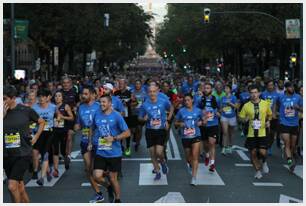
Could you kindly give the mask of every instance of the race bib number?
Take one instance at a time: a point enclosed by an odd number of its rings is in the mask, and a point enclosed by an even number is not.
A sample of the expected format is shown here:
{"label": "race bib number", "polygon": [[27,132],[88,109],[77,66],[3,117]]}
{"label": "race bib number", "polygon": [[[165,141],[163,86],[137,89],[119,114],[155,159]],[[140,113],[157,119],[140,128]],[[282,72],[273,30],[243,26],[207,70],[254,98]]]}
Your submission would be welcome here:
{"label": "race bib number", "polygon": [[109,142],[104,139],[105,138],[100,137],[99,139],[98,148],[100,150],[111,150],[112,148],[112,142]]}
{"label": "race bib number", "polygon": [[227,106],[223,108],[224,113],[227,114],[231,114],[232,110],[233,109],[229,106]]}
{"label": "race bib number", "polygon": [[35,129],[36,127],[36,123],[32,123],[31,125],[30,123],[30,129]]}
{"label": "race bib number", "polygon": [[285,117],[294,117],[295,115],[295,110],[293,109],[286,109],[285,112]]}
{"label": "race bib number", "polygon": [[5,147],[9,149],[12,148],[19,148],[21,145],[21,141],[20,134],[18,133],[14,134],[5,134]]}
{"label": "race bib number", "polygon": [[184,136],[189,137],[194,137],[196,133],[195,128],[184,128],[184,133],[183,131],[184,135]]}
{"label": "race bib number", "polygon": [[83,128],[82,131],[82,137],[86,139],[88,139],[89,135],[89,130],[91,129],[87,128]]}
{"label": "race bib number", "polygon": [[45,122],[44,131],[49,131],[50,127],[49,129],[49,124],[46,120]]}
{"label": "race bib number", "polygon": [[59,121],[56,119],[54,119],[54,126],[57,128],[64,128],[64,121],[65,120],[61,119]]}
{"label": "race bib number", "polygon": [[212,112],[207,112],[207,120],[209,121],[213,121],[214,119],[214,113]]}
{"label": "race bib number", "polygon": [[161,119],[151,119],[150,123],[151,127],[155,129],[159,129],[161,126]]}
{"label": "race bib number", "polygon": [[258,130],[261,128],[261,121],[257,120],[253,120],[252,126],[253,124],[253,129]]}

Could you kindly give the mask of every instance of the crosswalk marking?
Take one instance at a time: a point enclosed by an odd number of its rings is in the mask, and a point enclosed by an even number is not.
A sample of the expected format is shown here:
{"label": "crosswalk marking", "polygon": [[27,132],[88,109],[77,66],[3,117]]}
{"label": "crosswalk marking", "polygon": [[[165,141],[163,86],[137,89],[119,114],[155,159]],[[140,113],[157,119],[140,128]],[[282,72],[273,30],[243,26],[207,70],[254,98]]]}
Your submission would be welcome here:
{"label": "crosswalk marking", "polygon": [[197,174],[197,184],[200,185],[225,185],[225,184],[219,175],[215,169],[215,172],[213,173],[209,171],[209,167],[204,165],[205,164],[201,163],[200,162]]}
{"label": "crosswalk marking", "polygon": [[167,178],[167,176],[161,173],[161,179],[157,181],[154,181],[155,174],[152,173],[153,167],[152,163],[142,163],[140,164],[139,177],[139,185],[168,185]]}
{"label": "crosswalk marking", "polygon": [[79,150],[77,151],[75,151],[71,152],[71,156],[73,160],[74,159],[81,154],[81,151]]}
{"label": "crosswalk marking", "polygon": [[[56,183],[61,177],[65,171],[64,165],[59,165],[58,169],[59,171],[59,176],[58,178],[54,178],[54,176],[50,182],[47,181],[46,176],[44,182],[44,187],[53,187]],[[26,187],[42,187],[40,186],[35,182],[38,180],[33,180],[31,179],[26,185]],[[40,177],[40,174],[37,175]]]}
{"label": "crosswalk marking", "polygon": [[173,148],[174,154],[174,159],[181,159],[180,153],[178,147],[176,140],[173,133],[173,131],[171,128],[170,133],[170,140]]}
{"label": "crosswalk marking", "polygon": [[292,197],[286,195],[280,194],[279,203],[289,203],[293,202],[302,203],[303,201],[299,199]]}
{"label": "crosswalk marking", "polygon": [[256,186],[270,186],[277,187],[281,187],[284,185],[282,183],[278,183],[266,182],[253,182],[253,185]]}
{"label": "crosswalk marking", "polygon": [[248,156],[243,152],[245,151],[239,150],[236,151],[241,158],[245,161],[249,161],[250,160]]}
{"label": "crosswalk marking", "polygon": [[[294,174],[303,179],[303,166],[302,165],[298,165],[295,167]],[[289,171],[289,169],[288,165],[284,165],[284,167],[286,167]]]}
{"label": "crosswalk marking", "polygon": [[163,196],[154,202],[155,203],[185,203],[185,199],[184,198],[180,192],[168,192],[167,195]]}
{"label": "crosswalk marking", "polygon": [[240,165],[240,163],[236,163],[235,166],[240,167],[252,167],[252,164],[245,163],[241,163]]}

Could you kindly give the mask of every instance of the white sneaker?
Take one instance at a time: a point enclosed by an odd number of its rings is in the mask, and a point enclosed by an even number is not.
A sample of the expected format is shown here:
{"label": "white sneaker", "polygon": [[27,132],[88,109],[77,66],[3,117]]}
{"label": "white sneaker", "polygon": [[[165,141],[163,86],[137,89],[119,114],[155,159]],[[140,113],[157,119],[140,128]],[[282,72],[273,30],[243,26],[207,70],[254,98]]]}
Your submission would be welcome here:
{"label": "white sneaker", "polygon": [[194,186],[198,185],[197,184],[196,177],[192,177],[191,182],[190,184]]}
{"label": "white sneaker", "polygon": [[256,172],[254,177],[257,179],[261,179],[263,177],[261,171],[260,170]]}
{"label": "white sneaker", "polygon": [[262,172],[266,174],[270,173],[269,172],[269,168],[267,162],[264,162],[262,165]]}

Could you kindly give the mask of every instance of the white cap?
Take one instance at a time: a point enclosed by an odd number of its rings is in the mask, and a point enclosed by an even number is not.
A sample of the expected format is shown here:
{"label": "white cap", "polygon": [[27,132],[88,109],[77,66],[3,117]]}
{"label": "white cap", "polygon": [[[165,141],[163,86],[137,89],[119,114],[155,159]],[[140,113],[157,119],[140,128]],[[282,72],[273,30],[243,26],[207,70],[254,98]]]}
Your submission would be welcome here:
{"label": "white cap", "polygon": [[107,89],[113,90],[113,85],[111,83],[107,83],[102,86],[105,88],[109,88]]}

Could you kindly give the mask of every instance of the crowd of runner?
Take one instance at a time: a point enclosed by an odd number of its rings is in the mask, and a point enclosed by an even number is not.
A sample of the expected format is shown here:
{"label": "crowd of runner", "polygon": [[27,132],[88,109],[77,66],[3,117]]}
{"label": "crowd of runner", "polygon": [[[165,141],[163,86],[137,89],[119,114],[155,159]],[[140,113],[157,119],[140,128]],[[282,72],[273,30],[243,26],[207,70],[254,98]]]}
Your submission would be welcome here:
{"label": "crowd of runner", "polygon": [[[231,155],[238,128],[246,140],[244,146],[249,150],[252,164],[255,171],[255,178],[259,179],[269,172],[268,163],[274,141],[288,165],[290,172],[294,172],[297,158],[302,157],[302,135],[303,105],[302,101],[303,89],[301,82],[246,77],[236,78],[230,74],[227,78],[204,76],[196,74],[186,76],[178,73],[149,75],[145,73],[130,73],[125,76],[118,75],[97,77],[88,75],[84,78],[72,78],[66,75],[60,81],[14,80],[7,81],[3,91],[3,116],[4,170],[8,180],[7,183],[13,202],[30,202],[23,180],[26,172],[30,172],[38,185],[44,186],[45,182],[59,177],[59,164],[61,157],[64,161],[65,169],[74,169],[70,165],[73,142],[78,140],[84,162],[85,171],[95,195],[90,201],[92,203],[105,201],[100,185],[106,188],[110,202],[120,202],[120,185],[118,179],[122,176],[121,167],[122,156],[130,157],[133,152],[137,153],[144,135],[153,166],[154,180],[159,182],[162,173],[166,175],[170,172],[167,162],[167,143],[171,129],[175,130],[184,148],[191,185],[197,186],[197,174],[199,162],[203,161],[212,174],[218,166],[216,155],[218,144],[223,155]],[[80,139],[73,139],[80,136]]]}

